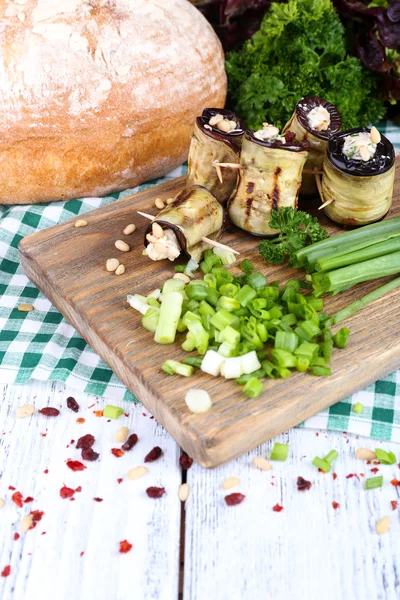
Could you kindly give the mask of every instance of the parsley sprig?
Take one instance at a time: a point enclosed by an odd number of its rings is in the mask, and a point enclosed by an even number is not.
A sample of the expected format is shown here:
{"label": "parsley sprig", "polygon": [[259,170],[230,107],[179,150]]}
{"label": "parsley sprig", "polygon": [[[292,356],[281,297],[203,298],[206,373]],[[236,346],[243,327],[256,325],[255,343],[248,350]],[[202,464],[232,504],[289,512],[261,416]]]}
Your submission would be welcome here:
{"label": "parsley sprig", "polygon": [[319,223],[318,219],[303,211],[296,210],[291,207],[282,207],[277,210],[272,210],[269,225],[271,228],[279,230],[279,236],[273,239],[267,239],[260,242],[259,249],[262,258],[272,264],[280,264],[291,258],[296,251],[308,245],[324,239],[329,236],[327,232]]}

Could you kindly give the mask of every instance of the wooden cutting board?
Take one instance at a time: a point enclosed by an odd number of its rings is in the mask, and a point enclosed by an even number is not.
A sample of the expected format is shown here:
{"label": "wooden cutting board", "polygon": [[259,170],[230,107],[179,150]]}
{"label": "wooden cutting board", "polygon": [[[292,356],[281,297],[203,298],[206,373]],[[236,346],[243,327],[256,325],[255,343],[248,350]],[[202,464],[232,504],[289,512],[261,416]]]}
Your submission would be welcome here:
{"label": "wooden cutting board", "polygon": [[[166,199],[181,190],[186,180],[182,177],[95,210],[84,215],[89,225],[82,228],[74,228],[76,218],[26,237],[20,243],[22,265],[27,276],[42,291],[190,456],[204,467],[214,467],[245,452],[400,367],[400,289],[395,290],[382,299],[366,308],[345,323],[352,331],[347,349],[333,352],[331,378],[298,373],[285,380],[266,380],[264,393],[256,399],[248,399],[234,382],[212,377],[198,372],[190,378],[166,375],[160,368],[165,359],[183,359],[184,353],[180,347],[183,335],[172,345],[163,346],[153,343],[153,335],[141,327],[141,316],[126,303],[127,294],[148,294],[174,273],[173,264],[166,261],[155,263],[142,256],[144,231],[149,222],[136,214],[137,209],[155,215],[154,201],[157,196]],[[259,259],[256,238],[232,228],[221,240],[241,252],[241,258],[249,258],[272,281],[304,276],[303,272],[284,266],[271,266]],[[325,309],[330,315],[381,284],[383,280],[360,285],[337,296],[325,298]],[[185,393],[192,387],[207,389],[214,405],[210,412],[200,415],[190,413],[184,401]],[[398,157],[393,206],[388,217],[400,216],[400,170]],[[109,257],[117,257],[126,267],[126,273],[120,276],[107,272],[104,264]],[[119,238],[131,244],[132,251],[123,253],[115,249],[114,243]],[[333,234],[343,232],[319,213],[322,224]],[[123,236],[123,230],[128,223],[136,223],[137,231],[129,236]],[[309,200],[299,208],[313,209]]]}

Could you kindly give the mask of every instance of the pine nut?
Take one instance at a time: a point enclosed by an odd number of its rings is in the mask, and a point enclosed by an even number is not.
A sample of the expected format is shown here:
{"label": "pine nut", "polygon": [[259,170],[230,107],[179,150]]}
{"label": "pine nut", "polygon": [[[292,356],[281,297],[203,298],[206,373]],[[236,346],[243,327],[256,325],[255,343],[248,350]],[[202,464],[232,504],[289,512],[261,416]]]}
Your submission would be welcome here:
{"label": "pine nut", "polygon": [[6,502],[5,501],[4,499],[0,497],[0,510],[4,507]]}
{"label": "pine nut", "polygon": [[155,243],[157,240],[157,238],[154,238],[156,237],[151,234],[149,232],[146,236],[147,241],[150,243]]}
{"label": "pine nut", "polygon": [[270,470],[272,470],[272,466],[270,462],[265,458],[261,456],[256,456],[252,461],[254,466],[260,469],[265,471]]}
{"label": "pine nut", "polygon": [[374,126],[373,126],[370,131],[370,139],[373,144],[378,144],[381,140],[381,135],[377,128]]}
{"label": "pine nut", "polygon": [[224,132],[228,132],[232,129],[231,128],[229,121],[224,119],[224,120],[221,121],[217,123],[216,128]]}
{"label": "pine nut", "polygon": [[125,272],[125,266],[122,264],[121,263],[115,271],[115,274],[118,276],[124,274]]}
{"label": "pine nut", "polygon": [[155,203],[156,208],[161,209],[163,209],[165,206],[163,200],[160,198],[156,198]]}
{"label": "pine nut", "polygon": [[108,259],[106,263],[106,267],[107,271],[112,272],[113,272],[118,268],[120,264],[119,260],[115,258],[110,258],[112,259]]}
{"label": "pine nut", "polygon": [[166,204],[169,205],[174,202],[174,198],[172,197],[173,198],[169,198],[166,200]]}
{"label": "pine nut", "polygon": [[236,486],[240,483],[240,480],[236,477],[228,477],[222,484],[222,488],[226,490],[232,488]]}
{"label": "pine nut", "polygon": [[376,532],[380,535],[384,534],[388,532],[390,528],[390,518],[387,516],[383,516],[376,524]]}
{"label": "pine nut", "polygon": [[358,448],[355,453],[357,457],[358,458],[362,460],[372,460],[376,458],[376,455],[375,451],[365,448]]}
{"label": "pine nut", "polygon": [[134,224],[128,224],[123,231],[124,236],[125,235],[129,235],[133,233],[136,229],[136,225]]}
{"label": "pine nut", "polygon": [[189,277],[183,273],[175,273],[173,277],[173,278],[182,280],[183,281],[186,283],[188,283],[191,281],[190,277]]}
{"label": "pine nut", "polygon": [[114,245],[119,250],[123,252],[129,252],[131,249],[129,245],[125,242],[121,240],[117,240]]}
{"label": "pine nut", "polygon": [[218,113],[218,114],[212,116],[209,120],[209,125],[214,126],[218,124],[220,122],[224,120],[224,116],[223,115]]}
{"label": "pine nut", "polygon": [[24,533],[26,532],[32,527],[33,523],[33,519],[32,515],[29,514],[20,521],[19,525],[19,529],[20,533]]}
{"label": "pine nut", "polygon": [[118,429],[115,434],[115,441],[121,443],[125,441],[127,439],[128,435],[129,432],[128,427],[124,426]]}
{"label": "pine nut", "polygon": [[152,228],[152,232],[154,236],[158,239],[159,239],[165,236],[164,231],[160,225],[158,223],[154,222],[153,221]]}
{"label": "pine nut", "polygon": [[87,221],[83,219],[79,219],[74,223],[74,227],[78,228],[87,226]]}
{"label": "pine nut", "polygon": [[365,162],[369,160],[370,160],[370,155],[368,150],[366,146],[360,146],[359,149],[359,153],[361,157],[361,159]]}
{"label": "pine nut", "polygon": [[21,312],[29,312],[33,310],[34,310],[34,306],[30,304],[26,304],[24,303],[18,306],[18,310]]}
{"label": "pine nut", "polygon": [[181,484],[178,491],[178,496],[181,502],[185,502],[187,499],[190,493],[190,488],[188,484],[186,483],[182,484]]}
{"label": "pine nut", "polygon": [[35,408],[33,404],[28,404],[18,407],[16,410],[16,417],[19,418],[23,418],[31,416],[35,411]]}
{"label": "pine nut", "polygon": [[147,468],[143,466],[137,466],[128,471],[127,475],[128,479],[133,480],[139,479],[140,478],[144,476],[147,472]]}

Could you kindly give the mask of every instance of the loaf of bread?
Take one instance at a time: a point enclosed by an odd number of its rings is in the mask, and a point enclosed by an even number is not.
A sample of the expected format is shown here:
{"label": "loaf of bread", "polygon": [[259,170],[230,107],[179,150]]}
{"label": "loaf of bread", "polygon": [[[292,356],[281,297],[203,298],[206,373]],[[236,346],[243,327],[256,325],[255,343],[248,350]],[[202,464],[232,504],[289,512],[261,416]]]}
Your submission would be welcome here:
{"label": "loaf of bread", "polygon": [[43,202],[86,196],[99,196],[137,185],[149,179],[163,175],[186,160],[195,119],[206,106],[224,106],[226,94],[226,79],[223,54],[218,38],[200,12],[186,0],[4,0],[0,5],[0,203],[10,204]]}

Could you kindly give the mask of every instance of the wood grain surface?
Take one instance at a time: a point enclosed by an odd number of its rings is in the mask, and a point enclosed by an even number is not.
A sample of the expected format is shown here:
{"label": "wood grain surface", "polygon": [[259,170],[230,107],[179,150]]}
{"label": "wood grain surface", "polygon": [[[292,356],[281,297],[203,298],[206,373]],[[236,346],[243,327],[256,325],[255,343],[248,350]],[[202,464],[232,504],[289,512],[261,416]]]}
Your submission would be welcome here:
{"label": "wood grain surface", "polygon": [[[235,383],[201,374],[188,378],[167,376],[160,368],[166,358],[183,359],[179,336],[173,345],[161,346],[153,343],[153,335],[141,327],[139,314],[126,303],[126,294],[146,294],[158,287],[173,273],[173,265],[164,261],[155,263],[142,256],[143,236],[148,221],[136,214],[137,210],[155,214],[154,201],[156,197],[167,198],[176,194],[184,186],[185,178],[179,178],[88,213],[84,217],[88,223],[86,227],[74,228],[74,219],[24,238],[20,243],[21,261],[26,274],[52,302],[93,348],[191,456],[202,466],[213,467],[241,454],[394,370],[400,366],[400,290],[395,290],[346,322],[352,333],[347,350],[334,352],[332,360],[333,375],[327,379],[295,372],[289,379],[267,381],[262,395],[254,400],[247,399]],[[251,259],[270,281],[285,281],[303,274],[287,266],[271,266],[263,262],[258,255],[256,238],[234,228],[224,234],[222,241],[241,251],[241,257]],[[325,309],[330,315],[383,283],[379,281],[360,285],[337,296],[325,299]],[[212,410],[203,416],[189,413],[184,400],[185,394],[192,386],[208,390],[214,404]],[[119,277],[106,271],[105,262],[110,257],[116,257],[127,266],[125,275]],[[387,218],[400,215],[400,171],[397,167],[394,201]],[[126,241],[133,247],[129,253],[123,253],[115,249],[114,243],[118,238]],[[342,231],[320,214],[321,222],[332,235]],[[122,232],[126,225],[134,222],[138,229],[132,236],[124,236]],[[299,207],[314,210],[315,200]]]}

